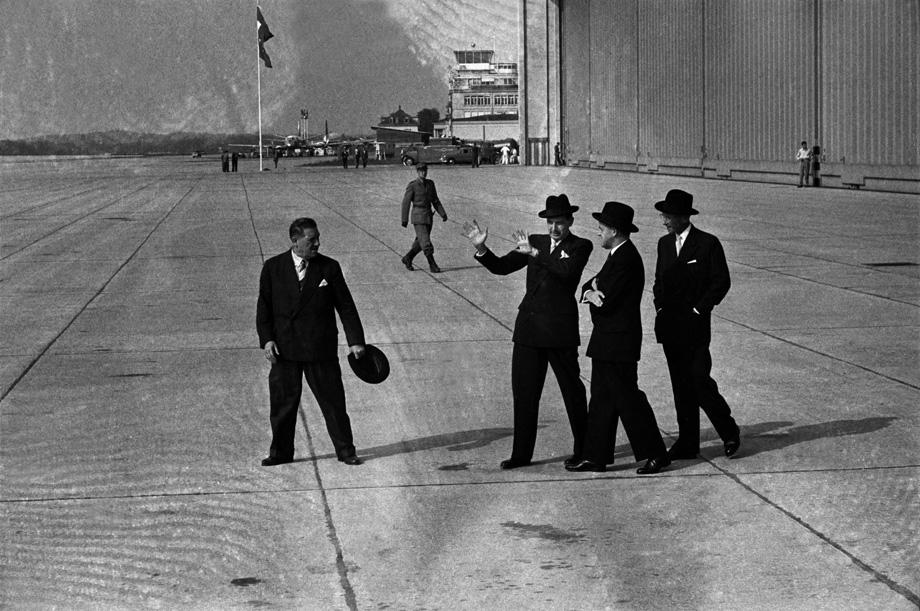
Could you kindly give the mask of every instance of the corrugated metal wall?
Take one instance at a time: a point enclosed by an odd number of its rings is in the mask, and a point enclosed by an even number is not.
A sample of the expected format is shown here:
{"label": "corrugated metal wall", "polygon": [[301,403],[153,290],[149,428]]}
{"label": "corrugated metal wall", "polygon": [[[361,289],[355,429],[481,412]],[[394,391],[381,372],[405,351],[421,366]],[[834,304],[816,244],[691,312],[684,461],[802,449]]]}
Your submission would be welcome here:
{"label": "corrugated metal wall", "polygon": [[822,2],[822,62],[823,66],[822,111],[823,139],[828,160],[887,165],[918,165],[918,115],[918,56],[920,44],[920,3],[915,0],[849,0],[845,2]]}
{"label": "corrugated metal wall", "polygon": [[794,172],[792,160],[801,139],[822,146],[826,162],[916,168],[918,161],[918,44],[920,40],[920,1],[903,0],[560,0],[563,135],[571,162],[633,164],[639,169],[657,169],[658,163],[694,168],[705,176],[705,166],[742,167],[751,172]]}

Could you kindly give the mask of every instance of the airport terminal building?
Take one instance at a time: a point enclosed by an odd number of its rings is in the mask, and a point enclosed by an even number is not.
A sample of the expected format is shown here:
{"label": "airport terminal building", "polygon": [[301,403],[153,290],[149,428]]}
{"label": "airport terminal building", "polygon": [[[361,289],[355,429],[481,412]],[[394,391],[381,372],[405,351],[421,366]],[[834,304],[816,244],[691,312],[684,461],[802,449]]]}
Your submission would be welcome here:
{"label": "airport terminal building", "polygon": [[605,169],[787,183],[797,181],[795,154],[801,141],[820,148],[822,186],[920,192],[920,133],[918,49],[920,45],[920,4],[914,0],[642,0],[520,0],[519,52],[520,128],[525,164],[552,164],[552,147],[560,141],[567,165]]}

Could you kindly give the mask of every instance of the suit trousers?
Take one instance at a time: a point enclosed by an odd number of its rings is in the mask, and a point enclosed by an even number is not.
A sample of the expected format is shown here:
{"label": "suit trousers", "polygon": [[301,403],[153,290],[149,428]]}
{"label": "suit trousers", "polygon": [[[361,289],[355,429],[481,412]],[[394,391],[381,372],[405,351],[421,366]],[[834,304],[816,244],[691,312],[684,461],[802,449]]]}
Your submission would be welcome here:
{"label": "suit trousers", "polygon": [[739,435],[739,429],[731,414],[728,404],[719,392],[717,384],[710,375],[712,362],[708,344],[695,345],[676,342],[663,344],[673,390],[679,433],[678,443],[683,451],[698,452],[700,443],[700,408],[705,412],[722,441],[733,439]]}
{"label": "suit trousers", "polygon": [[412,244],[410,249],[406,256],[410,262],[419,252],[423,252],[427,258],[433,255],[434,249],[430,239],[430,235],[432,227],[432,224],[413,224],[416,233],[416,237]]}
{"label": "suit trousers", "polygon": [[355,450],[350,422],[346,409],[345,394],[338,360],[308,362],[279,360],[271,366],[269,376],[272,440],[269,456],[273,458],[288,459],[293,457],[296,421],[302,393],[302,381],[305,377],[325,420],[327,430],[338,458],[355,455]]}
{"label": "suit trousers", "polygon": [[599,464],[612,464],[617,430],[618,419],[622,421],[636,461],[664,456],[666,451],[654,413],[645,394],[637,385],[637,362],[617,362],[592,359],[591,390],[586,437],[584,448],[584,458]]}
{"label": "suit trousers", "polygon": [[586,390],[580,378],[577,347],[548,348],[526,346],[515,342],[512,357],[512,385],[514,420],[514,437],[511,461],[525,463],[532,459],[537,436],[539,405],[548,366],[552,366],[563,398],[574,439],[573,455],[580,456],[587,422],[587,407]]}

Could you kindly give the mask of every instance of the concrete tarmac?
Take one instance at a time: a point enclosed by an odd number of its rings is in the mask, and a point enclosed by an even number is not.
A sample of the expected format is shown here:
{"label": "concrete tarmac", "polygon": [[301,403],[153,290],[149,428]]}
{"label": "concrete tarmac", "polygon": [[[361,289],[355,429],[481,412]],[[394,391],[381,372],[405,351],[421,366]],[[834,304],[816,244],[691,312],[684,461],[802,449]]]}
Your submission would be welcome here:
{"label": "concrete tarmac", "polygon": [[[444,274],[404,270],[399,259],[411,242],[411,230],[399,227],[399,203],[414,170],[391,164],[344,170],[283,159],[278,171],[258,172],[257,161],[242,160],[239,174],[220,173],[218,161],[181,158],[43,160],[0,158],[0,534],[0,609],[137,609],[908,609],[920,607],[920,497],[920,367],[920,200],[910,195],[543,167],[431,167],[450,220],[436,220],[433,239]],[[546,231],[537,215],[547,194],[564,192],[580,208],[572,231],[596,241],[585,279],[604,261],[590,213],[612,198],[633,205],[647,275],[640,385],[648,395],[667,443],[677,432],[665,359],[652,334],[651,288],[657,239],[665,232],[652,205],[673,187],[694,193],[697,226],[720,236],[729,259],[733,288],[713,314],[713,373],[742,428],[741,456],[731,461],[704,416],[702,455],[651,477],[640,477],[621,428],[612,470],[601,474],[571,474],[561,464],[571,451],[571,436],[555,378],[546,378],[534,466],[508,472],[497,467],[511,450],[510,340],[525,273],[494,277],[474,261],[461,224],[475,218],[490,230],[488,245],[501,254],[512,248],[511,230]],[[362,383],[341,363],[361,467],[338,463],[312,395],[305,391],[297,432],[297,461],[268,469],[259,465],[269,446],[267,363],[259,350],[254,318],[259,271],[263,260],[288,248],[288,223],[305,214],[318,220],[323,252],[341,261],[370,341],[388,353],[392,375],[380,386]],[[583,346],[591,331],[586,309],[580,318]],[[581,348],[582,375],[587,385],[592,367]]]}

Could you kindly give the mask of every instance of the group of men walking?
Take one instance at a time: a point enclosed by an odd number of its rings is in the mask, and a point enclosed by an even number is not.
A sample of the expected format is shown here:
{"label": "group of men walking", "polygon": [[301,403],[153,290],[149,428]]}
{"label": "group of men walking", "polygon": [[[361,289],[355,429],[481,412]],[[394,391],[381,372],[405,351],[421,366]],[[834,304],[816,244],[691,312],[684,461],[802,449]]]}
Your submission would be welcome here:
{"label": "group of men walking", "polygon": [[[639,387],[637,373],[643,333],[639,307],[646,282],[642,258],[629,236],[639,230],[633,223],[634,208],[612,200],[593,214],[602,247],[608,251],[600,272],[582,284],[581,279],[593,249],[593,243],[570,232],[578,206],[572,205],[565,194],[548,196],[538,216],[546,221],[546,234],[514,232],[515,248],[500,257],[487,246],[488,231],[473,220],[464,224],[464,233],[476,250],[473,258],[493,274],[506,275],[526,268],[526,288],[514,325],[511,371],[514,435],[511,456],[500,464],[501,470],[530,466],[537,438],[539,405],[548,368],[552,368],[559,385],[573,437],[572,455],[563,462],[566,470],[603,472],[613,462],[617,425],[621,420],[636,461],[645,463],[636,470],[640,474],[656,474],[676,460],[696,458],[700,449],[700,409],[710,418],[729,459],[738,455],[741,432],[711,375],[711,312],[730,289],[730,275],[720,240],[692,225],[690,217],[697,214],[691,194],[676,188],[655,204],[668,233],[658,241],[654,283],[655,335],[664,350],[673,391],[679,438],[667,450],[647,397]],[[293,461],[293,433],[304,375],[319,404],[339,460],[350,465],[362,464],[355,452],[337,357],[335,311],[339,314],[354,359],[365,354],[363,327],[338,263],[319,254],[319,231],[313,219],[297,219],[290,227],[291,249],[265,262],[261,278],[257,314],[260,344],[272,366],[269,381],[273,440],[266,467]],[[423,163],[416,178],[407,185],[400,210],[403,228],[411,221],[416,235],[401,263],[411,272],[415,255],[424,251],[432,273],[442,272],[434,260],[431,230],[435,212],[446,222],[448,216]],[[590,399],[581,380],[578,358],[580,305],[588,308],[593,326],[586,353],[592,360]]]}

